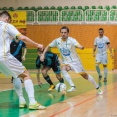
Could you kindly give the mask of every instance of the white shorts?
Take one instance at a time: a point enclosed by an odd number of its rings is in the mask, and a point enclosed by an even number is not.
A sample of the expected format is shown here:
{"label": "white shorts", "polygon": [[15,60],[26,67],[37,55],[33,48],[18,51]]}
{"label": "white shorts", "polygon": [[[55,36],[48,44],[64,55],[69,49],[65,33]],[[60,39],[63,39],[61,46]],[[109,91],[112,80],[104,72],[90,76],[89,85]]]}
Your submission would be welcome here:
{"label": "white shorts", "polygon": [[7,76],[7,77],[10,76],[14,76],[12,77],[16,78],[25,71],[26,68],[22,65],[22,63],[17,60],[14,56],[11,55],[5,60],[0,61],[0,72],[1,72]]}
{"label": "white shorts", "polygon": [[72,68],[70,69],[73,70],[77,73],[82,73],[83,72],[84,74],[85,71],[82,65],[81,61],[78,60],[76,61],[65,63],[64,64],[68,65]]}
{"label": "white shorts", "polygon": [[108,57],[106,53],[102,55],[98,54],[96,56],[96,61],[95,59],[96,63],[101,63],[105,65],[108,63]]}

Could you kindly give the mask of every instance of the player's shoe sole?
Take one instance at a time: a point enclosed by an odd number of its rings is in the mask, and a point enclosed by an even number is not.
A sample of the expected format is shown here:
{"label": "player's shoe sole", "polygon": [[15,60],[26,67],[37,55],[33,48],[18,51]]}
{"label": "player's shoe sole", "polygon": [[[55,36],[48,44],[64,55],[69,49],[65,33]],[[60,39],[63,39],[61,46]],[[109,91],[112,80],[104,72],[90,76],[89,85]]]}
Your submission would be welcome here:
{"label": "player's shoe sole", "polygon": [[47,107],[43,106],[37,102],[34,104],[29,104],[29,109],[32,110],[45,110],[46,108]]}

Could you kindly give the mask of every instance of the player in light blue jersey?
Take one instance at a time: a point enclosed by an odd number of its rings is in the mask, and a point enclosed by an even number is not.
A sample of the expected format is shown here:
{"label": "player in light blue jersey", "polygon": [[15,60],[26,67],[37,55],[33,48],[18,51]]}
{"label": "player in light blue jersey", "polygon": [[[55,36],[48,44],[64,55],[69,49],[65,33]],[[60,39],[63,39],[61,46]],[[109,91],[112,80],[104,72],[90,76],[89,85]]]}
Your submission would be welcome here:
{"label": "player in light blue jersey", "polygon": [[99,31],[99,36],[95,38],[93,52],[93,56],[95,57],[95,52],[97,48],[96,60],[95,58],[96,63],[96,69],[99,75],[99,82],[101,80],[102,76],[101,72],[100,71],[99,65],[100,63],[103,64],[104,70],[104,80],[102,81],[107,82],[107,74],[108,70],[107,69],[108,58],[107,51],[107,47],[110,51],[110,55],[113,59],[112,49],[110,45],[110,41],[109,41],[108,37],[107,37],[103,35],[104,33],[104,32],[103,28],[100,28]]}

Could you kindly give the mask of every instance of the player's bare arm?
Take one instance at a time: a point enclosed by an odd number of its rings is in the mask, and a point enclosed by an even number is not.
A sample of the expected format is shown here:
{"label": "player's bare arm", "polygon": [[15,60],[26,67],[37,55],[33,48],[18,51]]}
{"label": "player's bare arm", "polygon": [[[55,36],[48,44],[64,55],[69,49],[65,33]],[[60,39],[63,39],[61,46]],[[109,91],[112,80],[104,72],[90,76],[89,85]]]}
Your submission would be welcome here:
{"label": "player's bare arm", "polygon": [[40,80],[40,69],[38,69],[37,72],[37,77],[38,85],[41,87],[42,84]]}
{"label": "player's bare arm", "polygon": [[83,46],[79,44],[77,45],[76,46],[76,47],[82,50],[84,49],[84,46]]}
{"label": "player's bare arm", "polygon": [[27,50],[28,49],[24,48],[24,52],[22,58],[23,62],[24,61],[26,60],[26,56]]}
{"label": "player's bare arm", "polygon": [[29,38],[21,34],[21,35],[18,36],[18,39],[22,40],[22,41],[31,45],[35,45],[34,46],[43,50],[43,45],[41,44],[39,44],[35,42]]}
{"label": "player's bare arm", "polygon": [[98,46],[94,45],[93,50],[93,57],[95,57],[95,54],[96,48]]}
{"label": "player's bare arm", "polygon": [[110,52],[110,57],[113,58],[112,49],[110,45],[111,44],[107,44],[107,46]]}
{"label": "player's bare arm", "polygon": [[49,49],[50,48],[49,45],[44,49],[42,56],[40,57],[40,61],[44,61],[45,54]]}

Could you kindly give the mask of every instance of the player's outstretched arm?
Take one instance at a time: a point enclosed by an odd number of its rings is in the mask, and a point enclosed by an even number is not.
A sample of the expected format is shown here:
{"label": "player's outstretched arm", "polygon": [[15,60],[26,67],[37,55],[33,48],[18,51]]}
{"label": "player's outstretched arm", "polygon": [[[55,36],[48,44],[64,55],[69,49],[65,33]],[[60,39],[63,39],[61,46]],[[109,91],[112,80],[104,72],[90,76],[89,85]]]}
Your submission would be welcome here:
{"label": "player's outstretched arm", "polygon": [[76,47],[82,50],[84,49],[84,46],[83,46],[79,44],[77,45],[76,46]]}
{"label": "player's outstretched arm", "polygon": [[40,61],[44,61],[45,54],[49,49],[50,48],[49,45],[44,49],[42,56],[40,57]]}
{"label": "player's outstretched arm", "polygon": [[23,41],[23,42],[27,43],[31,45],[35,45],[34,46],[43,50],[43,45],[41,44],[39,44],[35,42],[26,36],[25,36],[21,34],[21,35],[18,36],[18,39]]}

